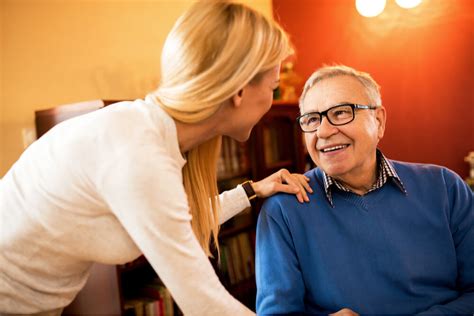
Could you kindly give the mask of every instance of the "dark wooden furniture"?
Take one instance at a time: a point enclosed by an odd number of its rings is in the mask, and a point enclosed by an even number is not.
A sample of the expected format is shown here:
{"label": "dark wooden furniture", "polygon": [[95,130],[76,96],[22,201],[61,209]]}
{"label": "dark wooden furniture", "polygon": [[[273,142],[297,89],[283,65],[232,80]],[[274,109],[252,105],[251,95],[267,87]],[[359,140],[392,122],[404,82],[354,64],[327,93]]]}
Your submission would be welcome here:
{"label": "dark wooden furniture", "polygon": [[55,125],[67,119],[91,112],[113,103],[118,102],[117,100],[91,100],[70,104],[64,105],[53,108],[42,110],[35,111],[35,117],[36,133],[38,138],[40,137]]}

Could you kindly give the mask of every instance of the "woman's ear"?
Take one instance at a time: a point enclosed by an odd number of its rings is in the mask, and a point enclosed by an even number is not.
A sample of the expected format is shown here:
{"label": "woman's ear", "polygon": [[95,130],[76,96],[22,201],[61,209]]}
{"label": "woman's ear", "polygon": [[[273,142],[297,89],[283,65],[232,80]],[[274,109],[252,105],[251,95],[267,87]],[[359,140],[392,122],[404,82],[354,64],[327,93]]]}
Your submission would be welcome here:
{"label": "woman's ear", "polygon": [[242,103],[242,101],[243,89],[240,89],[237,93],[236,95],[235,95],[231,98],[232,102],[235,107],[239,107]]}

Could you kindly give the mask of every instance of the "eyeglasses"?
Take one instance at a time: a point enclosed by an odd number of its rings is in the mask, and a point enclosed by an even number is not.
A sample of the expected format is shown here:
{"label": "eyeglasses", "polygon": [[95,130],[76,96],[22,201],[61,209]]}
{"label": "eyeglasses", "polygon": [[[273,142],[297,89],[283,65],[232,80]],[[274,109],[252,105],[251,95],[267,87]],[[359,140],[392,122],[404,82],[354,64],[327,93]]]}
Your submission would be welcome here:
{"label": "eyeglasses", "polygon": [[322,112],[312,112],[306,113],[300,116],[296,119],[300,127],[303,132],[314,132],[318,129],[321,124],[323,116],[327,116],[326,117],[329,123],[335,126],[339,126],[347,124],[353,121],[355,117],[355,109],[364,109],[373,110],[377,108],[376,106],[363,105],[355,104],[341,104],[332,107]]}

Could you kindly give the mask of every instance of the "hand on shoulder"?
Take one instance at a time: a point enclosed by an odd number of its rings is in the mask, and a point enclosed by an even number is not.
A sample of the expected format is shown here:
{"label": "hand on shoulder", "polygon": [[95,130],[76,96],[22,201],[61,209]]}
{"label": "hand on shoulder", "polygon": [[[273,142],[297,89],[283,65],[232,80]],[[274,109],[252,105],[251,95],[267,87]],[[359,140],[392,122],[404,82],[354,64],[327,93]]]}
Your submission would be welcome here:
{"label": "hand on shoulder", "polygon": [[309,202],[309,200],[307,192],[313,192],[309,184],[310,179],[302,174],[292,173],[285,169],[280,169],[280,170],[269,176],[259,181],[252,183],[252,186],[257,196],[257,197],[264,198],[274,195],[275,193],[282,192],[295,195],[299,202]]}

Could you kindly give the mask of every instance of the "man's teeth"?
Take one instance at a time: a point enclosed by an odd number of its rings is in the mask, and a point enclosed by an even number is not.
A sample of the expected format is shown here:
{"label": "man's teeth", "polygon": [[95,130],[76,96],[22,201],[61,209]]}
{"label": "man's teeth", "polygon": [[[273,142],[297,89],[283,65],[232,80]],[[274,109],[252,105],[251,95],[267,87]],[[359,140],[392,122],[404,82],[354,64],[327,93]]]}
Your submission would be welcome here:
{"label": "man's teeth", "polygon": [[329,147],[331,148],[327,148],[320,150],[323,152],[328,152],[337,150],[342,149],[347,147],[349,145],[338,145],[340,146]]}

